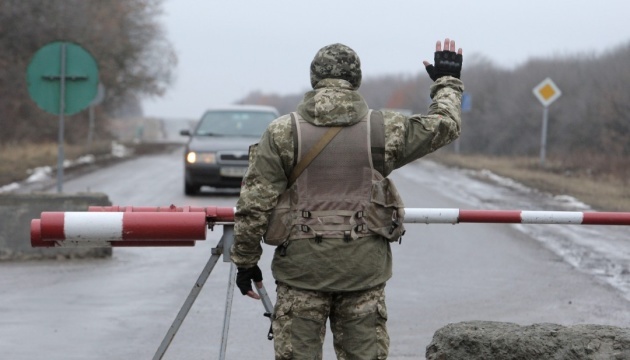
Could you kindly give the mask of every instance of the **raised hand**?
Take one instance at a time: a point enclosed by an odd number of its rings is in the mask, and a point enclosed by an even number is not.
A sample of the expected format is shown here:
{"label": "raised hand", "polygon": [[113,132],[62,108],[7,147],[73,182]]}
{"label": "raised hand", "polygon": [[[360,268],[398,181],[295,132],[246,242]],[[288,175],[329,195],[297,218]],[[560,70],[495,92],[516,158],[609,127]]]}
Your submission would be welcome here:
{"label": "raised hand", "polygon": [[444,50],[442,50],[442,43],[438,40],[436,43],[434,58],[434,65],[425,60],[423,63],[427,72],[432,80],[435,81],[439,78],[445,76],[452,76],[457,78],[461,78],[461,70],[463,61],[462,48],[459,48],[455,53],[456,46],[454,40],[447,38],[444,41]]}

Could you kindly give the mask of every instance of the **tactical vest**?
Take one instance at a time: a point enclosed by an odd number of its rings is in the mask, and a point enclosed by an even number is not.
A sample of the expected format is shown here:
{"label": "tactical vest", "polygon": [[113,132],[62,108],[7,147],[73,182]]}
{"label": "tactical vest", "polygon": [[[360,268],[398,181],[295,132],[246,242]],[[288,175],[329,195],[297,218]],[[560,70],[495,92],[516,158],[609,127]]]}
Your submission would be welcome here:
{"label": "tactical vest", "polygon": [[[380,235],[391,241],[397,241],[404,233],[403,219],[404,215],[404,205],[393,183],[381,174],[384,163],[384,141],[383,118],[381,113],[370,110],[366,116],[354,125],[344,127],[327,145],[280,197],[270,217],[268,228],[263,238],[266,244],[279,245],[288,240],[309,239],[343,238],[348,241],[367,236]],[[307,151],[317,142],[329,128],[310,124],[296,113],[292,113],[294,140],[296,147],[296,161],[299,162]]]}

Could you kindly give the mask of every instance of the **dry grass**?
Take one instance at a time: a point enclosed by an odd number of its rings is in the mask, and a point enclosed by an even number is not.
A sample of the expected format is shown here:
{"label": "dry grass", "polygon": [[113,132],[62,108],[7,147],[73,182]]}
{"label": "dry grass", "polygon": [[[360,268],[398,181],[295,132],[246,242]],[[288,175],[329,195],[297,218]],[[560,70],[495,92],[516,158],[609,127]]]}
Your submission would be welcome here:
{"label": "dry grass", "polygon": [[[59,151],[57,142],[37,144],[26,142],[16,142],[14,143],[0,144],[0,186],[23,180],[29,176],[28,170],[44,166],[50,166],[54,172],[57,168],[57,160]],[[151,143],[152,140],[159,140],[163,138],[162,122],[158,119],[148,118],[125,118],[123,119],[109,119],[110,127],[118,142],[123,143],[127,148],[131,148],[135,154],[157,152],[169,145],[161,143]],[[64,160],[75,160],[84,155],[91,154],[98,157],[112,153],[111,141],[103,139],[95,142],[90,146],[64,144]],[[137,136],[150,142],[135,142]]]}
{"label": "dry grass", "polygon": [[[38,167],[49,166],[56,170],[59,150],[57,143],[32,144],[28,143],[10,143],[0,145],[0,186],[14,182],[23,180],[28,177],[28,170]],[[89,149],[87,146],[69,145],[64,145],[64,159],[76,159],[83,155],[90,154],[96,155],[107,154],[111,152],[111,144],[108,142],[94,143]]]}
{"label": "dry grass", "polygon": [[460,155],[449,153],[436,153],[431,155],[430,159],[449,166],[481,170],[486,169],[496,174],[513,179],[527,186],[556,195],[570,195],[600,211],[630,211],[630,189],[625,178],[615,174],[594,174],[589,170],[578,171],[574,168],[569,168],[557,162],[547,160],[542,167],[538,158],[524,157],[494,157],[475,155]]}
{"label": "dry grass", "polygon": [[[528,157],[494,157],[475,155],[460,155],[438,151],[427,158],[449,166],[481,170],[486,169],[499,175],[513,179],[527,186],[556,195],[570,195],[600,211],[630,211],[630,187],[626,178],[620,173],[599,173],[583,169],[578,169],[548,159],[545,166],[541,166],[538,158]],[[57,165],[58,147],[56,143],[38,144],[13,144],[0,144],[0,186],[25,179],[28,175],[28,170],[42,166],[50,166],[55,170]],[[101,155],[110,153],[112,145],[108,142],[101,142],[90,147],[66,145],[64,151],[66,159],[76,159],[85,154]],[[157,151],[150,147],[146,149],[136,148],[137,153]]]}

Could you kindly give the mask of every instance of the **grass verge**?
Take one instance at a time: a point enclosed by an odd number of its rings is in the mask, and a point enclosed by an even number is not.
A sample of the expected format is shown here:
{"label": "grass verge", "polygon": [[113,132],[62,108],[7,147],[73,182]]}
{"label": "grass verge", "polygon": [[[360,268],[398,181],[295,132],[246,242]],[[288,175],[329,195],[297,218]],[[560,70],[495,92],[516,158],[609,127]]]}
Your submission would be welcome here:
{"label": "grass verge", "polygon": [[[57,167],[58,155],[59,151],[57,143],[44,143],[40,144],[22,143],[10,143],[0,145],[0,186],[24,180],[30,175],[29,170],[39,167],[49,166],[55,170]],[[111,153],[111,143],[107,142],[96,143],[89,147],[85,146],[71,145],[64,145],[64,159],[76,159],[84,155],[91,154],[97,156]]]}
{"label": "grass verge", "polygon": [[[58,155],[59,151],[57,143],[45,143],[39,144],[23,143],[0,144],[0,187],[16,182],[24,181],[30,174],[30,170],[40,167],[49,166],[54,174],[57,169]],[[85,155],[92,155],[99,159],[112,158],[112,143],[109,141],[95,143],[90,146],[72,145],[64,144],[64,160],[76,160]],[[134,155],[140,155],[159,152],[178,146],[178,144],[160,143],[138,143],[131,142],[122,144]]]}
{"label": "grass verge", "polygon": [[611,174],[599,174],[588,171],[576,171],[565,166],[561,163],[547,160],[543,167],[538,158],[528,157],[496,157],[476,155],[463,155],[441,152],[430,154],[427,158],[450,167],[466,168],[476,170],[488,170],[498,175],[512,179],[529,187],[555,195],[569,195],[591,206],[596,211],[630,211],[630,189],[627,184],[627,180]]}

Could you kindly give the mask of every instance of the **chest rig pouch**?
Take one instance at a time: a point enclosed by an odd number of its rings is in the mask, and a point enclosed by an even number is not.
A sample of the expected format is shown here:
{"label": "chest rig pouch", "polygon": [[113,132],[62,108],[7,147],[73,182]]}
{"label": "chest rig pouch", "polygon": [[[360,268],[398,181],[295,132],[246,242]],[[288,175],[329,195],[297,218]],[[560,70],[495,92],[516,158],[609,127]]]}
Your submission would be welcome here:
{"label": "chest rig pouch", "polygon": [[[369,111],[368,115],[355,124],[342,128],[322,149],[321,139],[328,136],[329,127],[319,127],[306,122],[296,113],[292,113],[297,142],[296,146],[298,163],[294,168],[304,168],[295,180],[279,198],[278,202],[271,214],[268,228],[263,238],[266,244],[279,245],[289,240],[308,239],[344,238],[348,241],[362,237],[377,234],[391,241],[397,241],[404,233],[404,205],[393,183],[381,174],[384,163],[384,141],[383,118],[381,112]],[[321,148],[306,167],[300,166],[300,162],[313,153],[308,149]]]}

